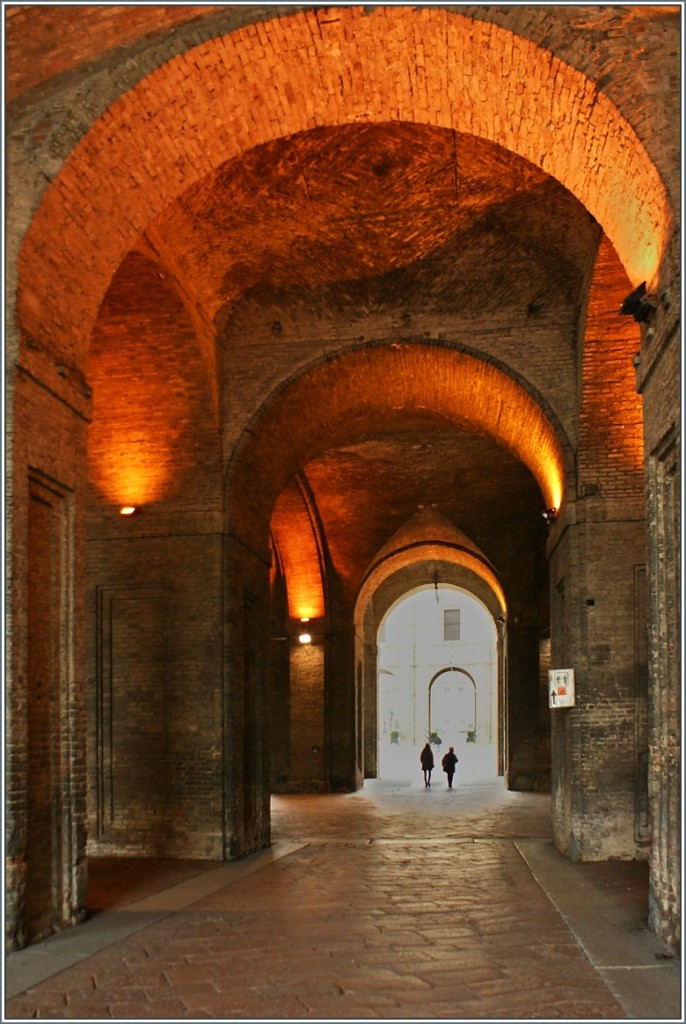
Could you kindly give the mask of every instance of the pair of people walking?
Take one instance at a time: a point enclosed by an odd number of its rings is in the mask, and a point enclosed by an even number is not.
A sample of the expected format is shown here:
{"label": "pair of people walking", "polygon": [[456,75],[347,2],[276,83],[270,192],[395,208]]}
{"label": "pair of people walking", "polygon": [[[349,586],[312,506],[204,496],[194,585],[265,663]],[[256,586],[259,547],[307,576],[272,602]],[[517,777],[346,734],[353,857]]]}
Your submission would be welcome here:
{"label": "pair of people walking", "polygon": [[[434,766],[434,757],[430,743],[427,742],[422,750],[420,754],[420,760],[426,789],[431,787],[431,777]],[[448,788],[452,789],[455,770],[458,759],[452,746],[451,746],[442,759],[441,763],[442,769],[446,772],[448,783]]]}

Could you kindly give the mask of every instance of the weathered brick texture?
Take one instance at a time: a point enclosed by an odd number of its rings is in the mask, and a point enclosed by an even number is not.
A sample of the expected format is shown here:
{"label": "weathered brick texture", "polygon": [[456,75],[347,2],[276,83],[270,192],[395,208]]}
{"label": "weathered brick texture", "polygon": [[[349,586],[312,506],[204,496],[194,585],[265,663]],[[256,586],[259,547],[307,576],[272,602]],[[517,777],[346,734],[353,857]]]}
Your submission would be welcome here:
{"label": "weathered brick texture", "polygon": [[[86,904],[88,855],[236,858],[269,844],[271,791],[353,790],[376,773],[376,630],[392,603],[436,573],[482,599],[498,628],[498,769],[512,788],[552,788],[554,841],[574,859],[650,857],[650,925],[675,945],[679,940],[680,165],[678,7],[526,6],[225,7],[16,7],[7,9],[7,291],[8,417],[7,942],[13,949],[81,918]],[[551,714],[545,703],[545,672],[559,665],[577,672],[577,705]],[[623,298],[644,280],[655,308],[643,324],[617,314]],[[305,613],[316,642],[304,648],[293,639]],[[129,520],[117,514],[125,502],[139,509]]]}

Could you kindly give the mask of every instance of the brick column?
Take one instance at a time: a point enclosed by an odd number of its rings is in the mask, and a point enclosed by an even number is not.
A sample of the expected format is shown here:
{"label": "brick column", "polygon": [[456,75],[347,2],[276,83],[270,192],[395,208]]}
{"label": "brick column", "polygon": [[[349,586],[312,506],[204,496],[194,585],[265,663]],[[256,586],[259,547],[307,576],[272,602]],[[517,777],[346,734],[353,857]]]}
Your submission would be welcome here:
{"label": "brick column", "polygon": [[538,689],[539,636],[537,623],[526,621],[515,615],[509,619],[507,633],[508,652],[507,657],[508,669],[506,723],[506,761],[505,770],[508,789],[529,791],[537,788],[537,723],[535,713]]}
{"label": "brick column", "polygon": [[329,764],[329,783],[331,792],[347,792],[357,790],[363,783],[362,770],[358,766],[357,746],[358,742],[358,699],[355,660],[355,640],[352,628],[344,625],[332,629],[328,645],[328,662],[326,676],[326,706]]}
{"label": "brick column", "polygon": [[11,599],[8,606],[8,646],[6,692],[6,868],[7,902],[6,925],[8,949],[18,948],[83,918],[86,898],[86,691],[84,647],[85,604],[84,511],[86,472],[86,435],[90,411],[89,395],[79,375],[51,361],[49,355],[37,354],[32,362],[18,366],[11,381],[14,418],[10,447],[11,482],[7,493],[12,542],[7,552]]}
{"label": "brick column", "polygon": [[576,685],[576,706],[551,711],[553,833],[556,846],[573,860],[628,859],[647,855],[642,800],[645,790],[645,736],[640,735],[640,721],[645,722],[646,691],[644,653],[640,635],[645,629],[645,541],[643,520],[607,520],[560,524],[561,534],[551,555],[551,596],[552,668],[574,668]]}
{"label": "brick column", "polygon": [[683,682],[679,639],[682,628],[680,610],[681,569],[680,560],[681,515],[681,366],[680,281],[680,234],[673,233],[669,258],[665,263],[658,313],[643,334],[637,369],[637,386],[643,397],[649,534],[647,575],[649,583],[648,603],[650,696],[649,785],[651,830],[649,920],[650,926],[668,943],[678,946],[681,939],[681,807],[681,707]]}
{"label": "brick column", "polygon": [[269,553],[260,553],[250,539],[231,533],[225,538],[225,588],[224,789],[225,858],[233,859],[270,845],[270,806],[268,701],[266,684],[269,668]]}
{"label": "brick column", "polygon": [[290,757],[289,790],[299,792],[324,792],[328,790],[327,769],[328,752],[325,727],[324,684],[326,649],[323,640],[318,638],[316,643],[301,645],[295,636],[291,644],[290,657]]}
{"label": "brick column", "polygon": [[378,702],[377,679],[377,665],[378,649],[377,644],[358,638],[358,649],[362,652],[359,662],[362,666],[364,701],[364,756],[363,769],[365,778],[376,778],[378,774]]}

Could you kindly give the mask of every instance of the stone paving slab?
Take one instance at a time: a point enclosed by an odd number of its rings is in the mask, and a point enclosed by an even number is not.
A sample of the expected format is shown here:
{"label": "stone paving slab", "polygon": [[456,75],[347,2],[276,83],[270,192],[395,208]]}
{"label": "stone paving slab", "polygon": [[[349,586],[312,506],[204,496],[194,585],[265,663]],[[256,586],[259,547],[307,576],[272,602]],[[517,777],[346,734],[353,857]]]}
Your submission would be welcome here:
{"label": "stone paving slab", "polygon": [[[400,843],[390,851],[363,844],[348,847],[343,858],[339,846],[306,846],[234,884],[224,888],[96,953],[88,961],[88,982],[82,973],[71,979],[69,970],[8,1002],[8,1011],[20,1019],[39,1011],[54,1017],[89,1016],[106,1006],[108,1018],[122,1019],[126,1005],[153,1004],[158,1017],[186,1017],[202,1012],[218,1019],[316,1017],[325,1005],[341,1010],[352,997],[357,1018],[375,1016],[393,1019],[418,1011],[429,1020],[438,1014],[434,1003],[449,1005],[451,1018],[526,1018],[545,994],[545,1007],[584,1004],[596,1019],[623,1017],[621,1007],[587,961],[571,933],[533,879],[513,843],[499,840],[470,849],[437,840],[432,850],[423,851],[420,865]],[[123,952],[147,953],[166,985],[142,986]],[[523,975],[518,962],[510,964],[511,947],[524,948],[539,970]],[[451,932],[458,922],[463,943],[470,951],[464,962]],[[383,951],[381,962],[367,963],[366,951]],[[539,977],[543,960],[548,984],[544,992]],[[426,955],[396,959],[397,950]],[[446,962],[452,965],[452,979],[446,984]],[[188,958],[202,948],[202,963]],[[436,979],[427,968],[434,964],[441,970]]]}
{"label": "stone paving slab", "polygon": [[671,953],[659,939],[644,927],[637,927],[633,905],[607,899],[599,900],[598,888],[589,877],[588,866],[582,868],[566,860],[551,844],[519,840],[516,844],[535,878],[575,935],[582,949],[612,992],[618,995],[623,1005],[633,1019],[655,1020],[658,1015],[668,1019],[682,1019],[682,976],[680,960]]}
{"label": "stone paving slab", "polygon": [[[90,956],[99,949],[108,947],[193,902],[200,897],[238,881],[281,856],[285,856],[295,848],[291,843],[276,843],[273,847],[236,862],[217,864],[196,862],[194,874],[189,874],[186,861],[181,864],[177,874],[183,879],[175,883],[170,862],[160,871],[167,884],[133,902],[125,903],[117,893],[111,894],[111,904],[120,908],[116,912],[100,913],[75,928],[69,928],[49,938],[10,955],[6,963],[4,995],[8,998]],[[140,892],[140,879],[136,861],[128,861],[128,880],[121,885],[134,893]],[[122,879],[127,879],[120,864],[119,869]]]}
{"label": "stone paving slab", "polygon": [[[652,947],[643,949],[644,962],[629,969],[618,907],[598,890],[593,901],[589,880],[555,852],[546,833],[548,807],[538,794],[503,794],[476,787],[428,813],[429,803],[408,788],[400,795],[383,790],[343,797],[283,798],[274,818],[282,854],[223,866],[243,868],[233,874],[199,869],[194,884],[185,866],[182,882],[125,906],[113,896],[114,909],[92,917],[90,956],[83,944],[71,966],[55,958],[49,974],[50,949],[58,949],[61,936],[7,957],[7,975],[15,994],[7,998],[5,1019],[211,1019],[228,1020],[331,1019],[602,1020],[635,1017],[635,972],[624,987],[620,974],[655,966]],[[621,954],[595,966],[584,943],[581,909],[592,906],[595,920],[605,920]],[[676,961],[661,975],[670,990],[652,1005],[654,1020],[683,1018],[660,1014],[674,1007]],[[42,980],[17,983],[16,957],[43,963]],[[97,930],[98,920],[137,917],[142,925],[121,936],[114,927]],[[572,914],[575,883],[581,896],[577,918]]]}

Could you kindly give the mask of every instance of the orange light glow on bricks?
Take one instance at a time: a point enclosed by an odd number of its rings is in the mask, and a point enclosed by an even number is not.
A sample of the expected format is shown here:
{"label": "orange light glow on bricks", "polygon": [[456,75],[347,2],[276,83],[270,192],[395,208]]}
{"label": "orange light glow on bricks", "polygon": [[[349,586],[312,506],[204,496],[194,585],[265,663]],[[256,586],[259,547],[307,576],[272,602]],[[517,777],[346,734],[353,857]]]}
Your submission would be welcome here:
{"label": "orange light glow on bricks", "polygon": [[[339,8],[335,17],[322,22],[316,10],[270,19],[265,59],[254,59],[253,25],[234,31],[230,47],[221,36],[165,63],[116,100],[72,152],[44,196],[25,239],[20,259],[19,324],[29,336],[53,338],[62,331],[69,344],[86,349],[102,297],[102,281],[111,278],[127,247],[175,199],[212,170],[270,140],[292,136],[321,124],[345,124],[360,120],[426,123],[486,139],[542,167],[577,197],[610,237],[632,282],[652,284],[669,234],[671,214],[664,182],[632,127],[596,82],[540,46],[492,23],[435,9],[397,5]],[[125,174],[135,174],[135,196],[123,221],[120,203],[113,202]],[[53,236],[58,224],[64,249],[58,272],[51,265],[52,249],[42,241]],[[272,112],[276,72],[279,95],[307,97],[307,102],[289,102]],[[182,82],[185,132],[179,134],[177,100]],[[208,312],[210,321],[223,301],[218,287]],[[233,101],[224,105],[214,102],[215,90]],[[352,76],[341,72],[342,67],[358,69]]]}
{"label": "orange light glow on bricks", "polygon": [[[444,428],[448,422],[490,435],[529,468],[541,489],[543,508],[563,508],[565,466],[563,448],[554,428],[539,404],[518,382],[490,363],[454,349],[423,345],[400,344],[368,351],[350,353],[316,367],[276,398],[263,422],[264,436],[257,429],[253,436],[255,446],[262,444],[266,459],[275,446],[270,437],[271,430],[291,434],[292,472],[308,461],[314,442],[306,424],[317,424],[317,446],[333,447],[355,442],[363,431],[383,423],[385,431],[411,426],[416,417],[424,423],[430,418]],[[310,598],[305,579],[310,572],[315,578],[319,572],[318,554],[309,516],[301,500],[298,528],[290,516],[276,514],[281,534],[295,530],[300,541],[293,541],[293,567],[301,576],[302,598],[289,600],[291,615],[300,617]],[[251,445],[250,475],[256,475],[261,454]],[[296,554],[297,546],[309,536],[310,557]],[[292,501],[283,495],[278,502]],[[322,440],[328,424],[329,436]]]}
{"label": "orange light glow on bricks", "polygon": [[280,496],[274,508],[271,523],[272,540],[278,550],[287,590],[289,615],[304,624],[325,614],[319,544],[306,493],[294,480]]}
{"label": "orange light glow on bricks", "polygon": [[631,316],[619,316],[617,311],[632,285],[610,241],[604,237],[600,246],[588,302],[583,347],[582,374],[582,398],[579,419],[579,444],[578,467],[580,479],[594,481],[605,485],[609,491],[614,485],[626,487],[626,483],[618,483],[628,470],[636,475],[634,487],[642,489],[644,456],[642,396],[636,391],[633,355],[641,346],[640,328]]}
{"label": "orange light glow on bricks", "polygon": [[[148,505],[164,499],[169,489],[169,475],[164,458],[166,448],[163,438],[157,438],[155,445],[148,449],[130,438],[124,429],[113,435],[108,446],[101,446],[102,432],[98,431],[93,439],[90,467],[91,478],[105,501],[117,505],[121,515],[132,515],[121,511],[125,508],[137,509],[144,504]],[[95,441],[99,442],[96,450]]]}
{"label": "orange light glow on bricks", "polygon": [[101,499],[110,504],[140,506],[167,501],[178,495],[197,494],[197,485],[218,452],[211,445],[203,452],[199,442],[213,428],[213,408],[195,332],[181,301],[152,260],[131,253],[112,282],[92,340],[87,375],[93,392],[92,419],[88,434],[89,476]]}

